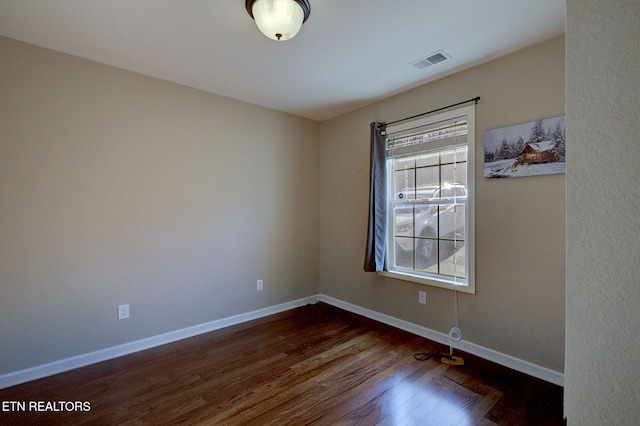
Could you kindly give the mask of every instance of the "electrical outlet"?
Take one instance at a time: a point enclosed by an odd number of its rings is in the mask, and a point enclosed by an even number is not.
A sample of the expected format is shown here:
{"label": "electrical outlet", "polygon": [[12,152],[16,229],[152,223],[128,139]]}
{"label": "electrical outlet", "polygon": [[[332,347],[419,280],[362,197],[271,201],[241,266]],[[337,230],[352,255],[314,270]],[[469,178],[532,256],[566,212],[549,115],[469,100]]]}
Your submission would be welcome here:
{"label": "electrical outlet", "polygon": [[122,305],[118,305],[118,319],[120,320],[124,319],[129,318],[129,304],[124,304]]}
{"label": "electrical outlet", "polygon": [[257,279],[257,291],[262,291],[263,289],[264,284],[263,279],[259,279],[258,281]]}
{"label": "electrical outlet", "polygon": [[426,292],[424,291],[419,291],[419,303],[422,304],[426,304]]}

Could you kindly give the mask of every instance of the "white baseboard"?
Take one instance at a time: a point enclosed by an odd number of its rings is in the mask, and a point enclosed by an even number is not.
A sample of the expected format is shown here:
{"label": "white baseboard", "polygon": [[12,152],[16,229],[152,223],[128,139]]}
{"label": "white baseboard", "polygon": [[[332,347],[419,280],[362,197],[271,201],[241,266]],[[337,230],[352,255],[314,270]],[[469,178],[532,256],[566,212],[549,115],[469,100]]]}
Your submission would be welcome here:
{"label": "white baseboard", "polygon": [[315,304],[318,300],[318,295],[309,297],[250,312],[213,321],[147,338],[92,352],[6,374],[0,376],[0,390],[16,385],[89,365],[147,349],[198,335],[292,309],[309,304]]}
{"label": "white baseboard", "polygon": [[[487,348],[467,341],[462,340],[456,343],[452,347],[466,352],[507,367],[560,386],[564,386],[564,374]],[[317,300],[330,304],[334,306],[366,317],[426,338],[442,344],[449,345],[449,335],[393,317],[355,305],[324,295],[319,295]]]}
{"label": "white baseboard", "polygon": [[[337,307],[378,321],[445,345],[449,344],[448,335],[393,317],[352,304],[324,295],[316,295],[266,308],[209,322],[116,346],[13,372],[0,376],[0,390],[23,383],[115,358],[198,335],[256,319],[309,304],[314,304],[321,301]],[[564,386],[564,373],[557,372],[463,340],[455,344],[455,348],[555,384]]]}

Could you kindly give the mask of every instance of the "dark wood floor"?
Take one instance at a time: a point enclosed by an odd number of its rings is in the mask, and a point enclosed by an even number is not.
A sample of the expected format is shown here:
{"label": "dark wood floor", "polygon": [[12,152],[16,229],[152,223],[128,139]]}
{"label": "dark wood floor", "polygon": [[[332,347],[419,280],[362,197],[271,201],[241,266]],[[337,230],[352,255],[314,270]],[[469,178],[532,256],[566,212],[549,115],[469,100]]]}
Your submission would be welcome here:
{"label": "dark wood floor", "polygon": [[24,402],[27,411],[32,401],[56,403],[47,408],[60,409],[59,401],[88,402],[91,410],[78,412],[24,411],[0,412],[0,425],[74,424],[109,425],[123,424],[310,425],[562,425],[562,388],[458,351],[465,361],[464,366],[448,366],[440,362],[440,357],[418,362],[413,355],[419,352],[448,352],[447,347],[328,305],[319,303],[137,353],[0,391],[0,403],[11,401]]}

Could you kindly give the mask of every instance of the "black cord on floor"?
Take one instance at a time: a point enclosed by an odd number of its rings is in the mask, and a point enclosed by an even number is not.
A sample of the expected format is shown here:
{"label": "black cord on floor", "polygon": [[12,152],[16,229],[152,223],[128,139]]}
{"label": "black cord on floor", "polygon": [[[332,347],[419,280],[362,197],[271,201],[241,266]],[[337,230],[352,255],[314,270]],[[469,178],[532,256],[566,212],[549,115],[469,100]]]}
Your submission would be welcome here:
{"label": "black cord on floor", "polygon": [[414,358],[419,361],[425,361],[430,359],[434,356],[438,354],[436,353],[428,353],[420,352],[422,353],[418,353],[414,354]]}

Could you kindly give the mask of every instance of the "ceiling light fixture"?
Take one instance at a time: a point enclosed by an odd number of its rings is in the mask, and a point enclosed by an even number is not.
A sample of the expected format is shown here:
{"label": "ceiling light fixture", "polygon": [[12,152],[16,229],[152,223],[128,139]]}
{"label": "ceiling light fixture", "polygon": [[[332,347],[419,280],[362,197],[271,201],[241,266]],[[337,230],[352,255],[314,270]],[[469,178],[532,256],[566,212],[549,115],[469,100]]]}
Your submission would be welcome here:
{"label": "ceiling light fixture", "polygon": [[310,14],[310,4],[308,0],[246,0],[245,4],[248,13],[255,21],[260,31],[269,38],[275,40],[287,40],[295,36],[298,32],[303,24],[308,18]]}

